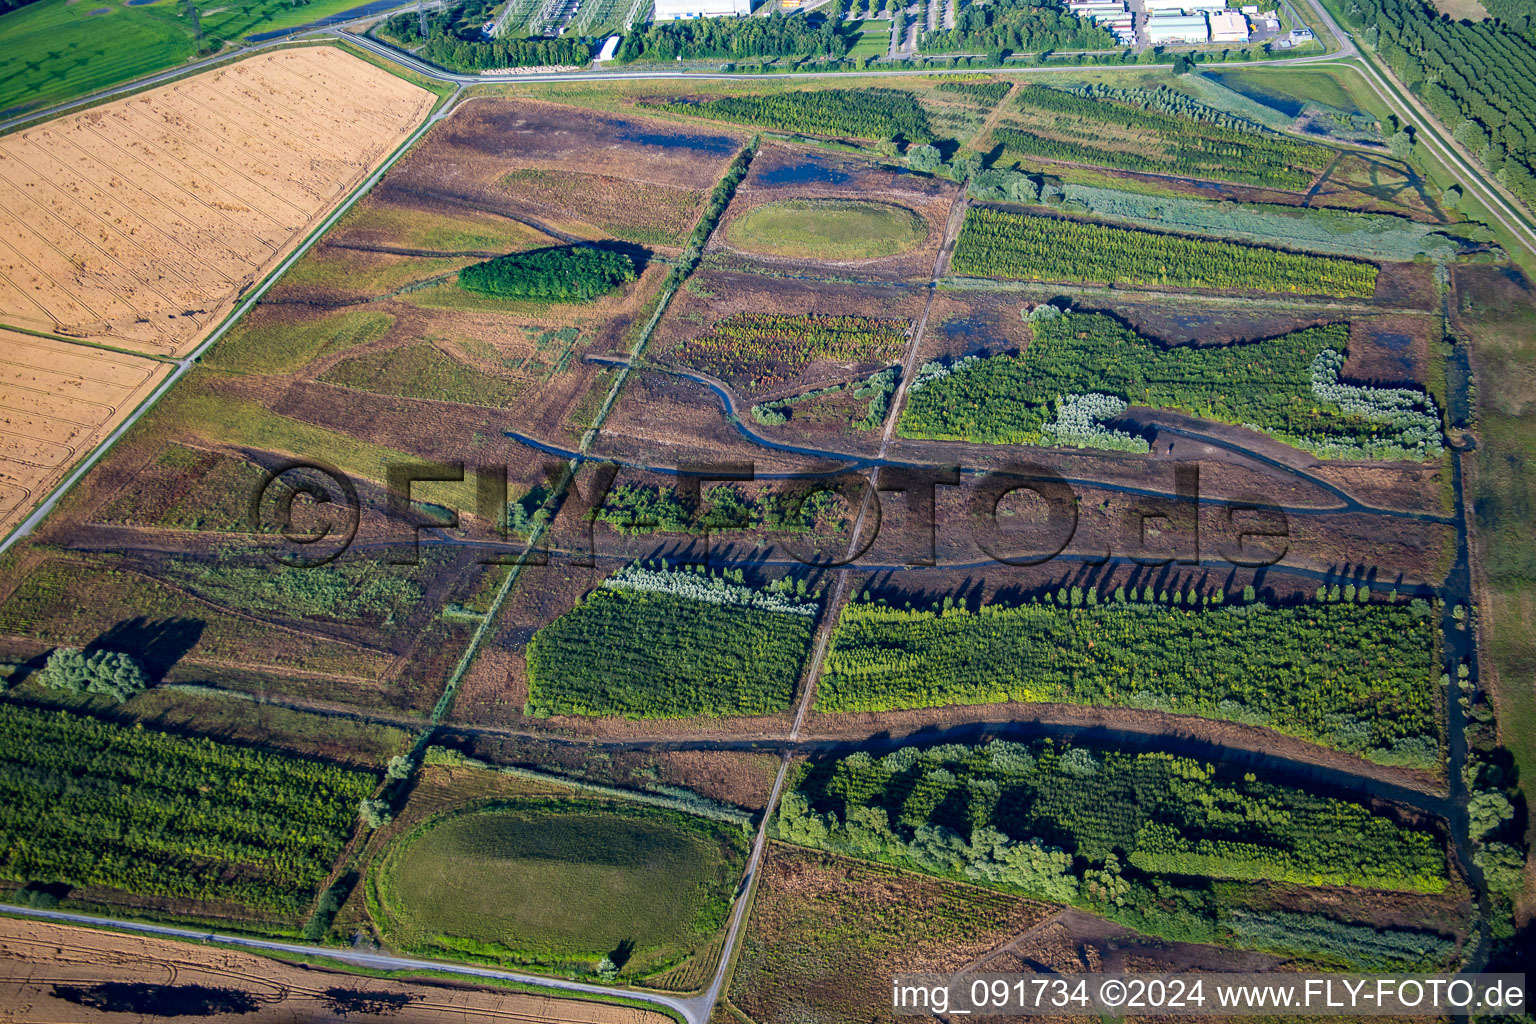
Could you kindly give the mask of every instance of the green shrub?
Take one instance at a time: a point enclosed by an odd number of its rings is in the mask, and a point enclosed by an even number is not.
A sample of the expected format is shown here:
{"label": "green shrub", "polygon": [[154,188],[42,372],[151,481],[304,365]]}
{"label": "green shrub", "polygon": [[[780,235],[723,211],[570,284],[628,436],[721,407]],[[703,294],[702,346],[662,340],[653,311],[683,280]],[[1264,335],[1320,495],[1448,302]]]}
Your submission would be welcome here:
{"label": "green shrub", "polygon": [[464,268],[458,275],[458,285],[470,291],[503,298],[546,300],[568,302],[589,301],[637,278],[634,262],[628,255],[617,251],[587,246],[570,246],[534,250],[506,255]]}
{"label": "green shrub", "polygon": [[132,698],[147,689],[149,681],[142,667],[129,655],[113,651],[96,651],[88,655],[76,648],[58,648],[51,653],[38,680],[47,687],[71,692],[105,695],[121,702]]}

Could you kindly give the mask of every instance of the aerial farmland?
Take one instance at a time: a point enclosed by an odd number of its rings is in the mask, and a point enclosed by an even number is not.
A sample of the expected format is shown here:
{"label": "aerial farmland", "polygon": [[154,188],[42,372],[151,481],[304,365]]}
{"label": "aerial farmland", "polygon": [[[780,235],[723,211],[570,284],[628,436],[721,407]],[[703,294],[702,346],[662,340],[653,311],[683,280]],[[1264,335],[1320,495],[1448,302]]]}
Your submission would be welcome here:
{"label": "aerial farmland", "polygon": [[[320,24],[69,110],[24,112],[0,145],[0,603],[0,1004],[67,1021],[81,1006],[144,1014],[464,1015],[600,1024],[829,1024],[904,1016],[899,977],[936,977],[961,994],[980,976],[1100,984],[1106,975],[1441,975],[1520,970],[1532,912],[1529,453],[1536,250],[1517,172],[1489,184],[1385,77],[1325,8],[1304,8],[1322,38],[1299,52],[1131,48],[1110,60],[1107,28],[1072,8],[919,4],[671,21],[625,4],[467,3]],[[998,32],[1067,54],[969,55]],[[872,32],[883,48],[853,59],[854,34]]]}

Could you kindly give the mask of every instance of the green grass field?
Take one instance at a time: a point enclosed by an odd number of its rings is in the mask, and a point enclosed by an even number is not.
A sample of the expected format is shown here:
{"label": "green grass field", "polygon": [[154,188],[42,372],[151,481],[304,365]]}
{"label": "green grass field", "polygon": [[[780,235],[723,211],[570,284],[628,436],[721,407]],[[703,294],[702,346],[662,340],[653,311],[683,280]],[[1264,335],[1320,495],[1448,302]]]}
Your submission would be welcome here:
{"label": "green grass field", "polygon": [[395,940],[407,948],[444,948],[478,958],[555,968],[592,963],[628,945],[632,951],[625,973],[632,976],[678,960],[710,937],[722,924],[744,855],[744,839],[731,827],[674,813],[617,804],[530,801],[435,819],[405,838],[390,854],[375,884]]}
{"label": "green grass field", "polygon": [[877,258],[901,253],[920,245],[927,237],[927,225],[914,211],[893,204],[842,200],[790,200],[764,204],[731,221],[726,230],[728,242],[740,249],[777,256],[843,260]]}
{"label": "green grass field", "polygon": [[[0,17],[0,112],[2,116],[59,103],[174,66],[194,56],[200,47],[182,5],[172,0],[132,5],[111,0],[43,0]],[[248,35],[296,26],[358,6],[360,0],[238,0],[230,3],[198,5],[205,48],[219,40],[235,41]]]}

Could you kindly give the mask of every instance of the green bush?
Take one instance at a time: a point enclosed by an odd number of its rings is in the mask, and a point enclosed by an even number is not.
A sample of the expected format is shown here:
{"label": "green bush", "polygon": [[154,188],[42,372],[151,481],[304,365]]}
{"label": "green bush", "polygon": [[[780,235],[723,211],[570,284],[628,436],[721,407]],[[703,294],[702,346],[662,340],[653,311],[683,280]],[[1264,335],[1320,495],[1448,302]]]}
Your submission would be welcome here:
{"label": "green bush", "polygon": [[589,301],[637,278],[633,259],[621,252],[589,246],[570,246],[534,250],[506,255],[466,267],[459,272],[458,282],[461,287],[474,292],[504,298],[545,300],[566,302]]}
{"label": "green bush", "polygon": [[[1448,883],[1443,840],[1353,802],[1258,780],[1253,774],[1163,753],[1134,753],[1042,741],[1029,745],[998,740],[976,746],[903,747],[878,760],[863,752],[803,767],[774,821],[777,834],[791,842],[950,877],[1064,900],[1075,887],[1084,905],[1121,906],[1138,881],[1119,877],[1122,850],[1131,866],[1147,874],[1287,882],[1307,886],[1349,886],[1428,893],[1444,892]],[[999,849],[1002,862],[1017,865],[1017,874],[995,873]]]}
{"label": "green bush", "polygon": [[106,695],[118,701],[125,701],[144,691],[150,683],[142,667],[129,655],[113,651],[97,651],[87,655],[77,648],[59,648],[51,653],[38,679],[45,686],[70,692]]}

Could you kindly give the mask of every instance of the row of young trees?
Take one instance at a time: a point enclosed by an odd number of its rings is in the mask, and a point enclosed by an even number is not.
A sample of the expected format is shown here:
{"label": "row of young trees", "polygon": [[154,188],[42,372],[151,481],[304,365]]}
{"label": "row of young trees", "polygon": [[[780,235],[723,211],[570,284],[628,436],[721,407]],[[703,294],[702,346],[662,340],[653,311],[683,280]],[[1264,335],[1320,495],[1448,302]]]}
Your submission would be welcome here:
{"label": "row of young trees", "polygon": [[299,913],[323,882],[349,834],[358,802],[373,791],[377,777],[365,771],[198,738],[182,737],[139,726],[130,727],[70,712],[41,710],[0,702],[0,876],[10,880],[105,886],[147,895],[228,901],[283,916]]}
{"label": "row of young trees", "polygon": [[773,826],[788,841],[1068,903],[1117,907],[1149,876],[1169,875],[1373,888],[1424,893],[1444,892],[1448,884],[1443,841],[1434,833],[1400,824],[1388,815],[1350,801],[1260,781],[1252,774],[1161,753],[1137,753],[1044,741],[1029,745],[997,740],[978,746],[905,747],[878,759],[862,752],[804,767],[784,800]]}
{"label": "row of young trees", "polygon": [[925,142],[934,138],[927,114],[913,93],[900,89],[874,88],[857,90],[843,89],[783,92],[763,95],[726,96],[695,102],[679,101],[654,104],[661,109],[676,113],[754,125],[759,127],[822,135],[871,139],[901,138],[914,142]]}
{"label": "row of young trees", "polygon": [[1074,588],[1020,605],[912,610],[863,601],[850,602],[840,615],[816,694],[816,707],[827,712],[862,712],[1015,701],[1140,707],[1257,725],[1389,763],[1434,771],[1440,764],[1438,629],[1428,603],[1350,601],[1276,605],[1251,600],[1228,603],[1222,595],[1117,591],[1101,599],[1096,591]]}
{"label": "row of young trees", "polygon": [[1172,286],[1366,298],[1374,293],[1378,267],[1369,263],[1249,245],[978,207],[968,212],[951,261],[952,271],[964,275],[1034,280]]}
{"label": "row of young trees", "polygon": [[1454,21],[1423,0],[1350,0],[1343,13],[1352,27],[1363,31],[1368,44],[1374,43],[1381,58],[1479,160],[1527,204],[1536,204],[1536,49],[1529,34],[1529,20],[1522,25],[1490,20]]}
{"label": "row of young trees", "polygon": [[619,581],[592,591],[576,607],[537,632],[527,646],[528,714],[614,715],[639,718],[773,714],[787,709],[811,640],[815,608],[778,588],[759,592],[737,577],[710,577],[683,570],[650,571],[642,586]]}

